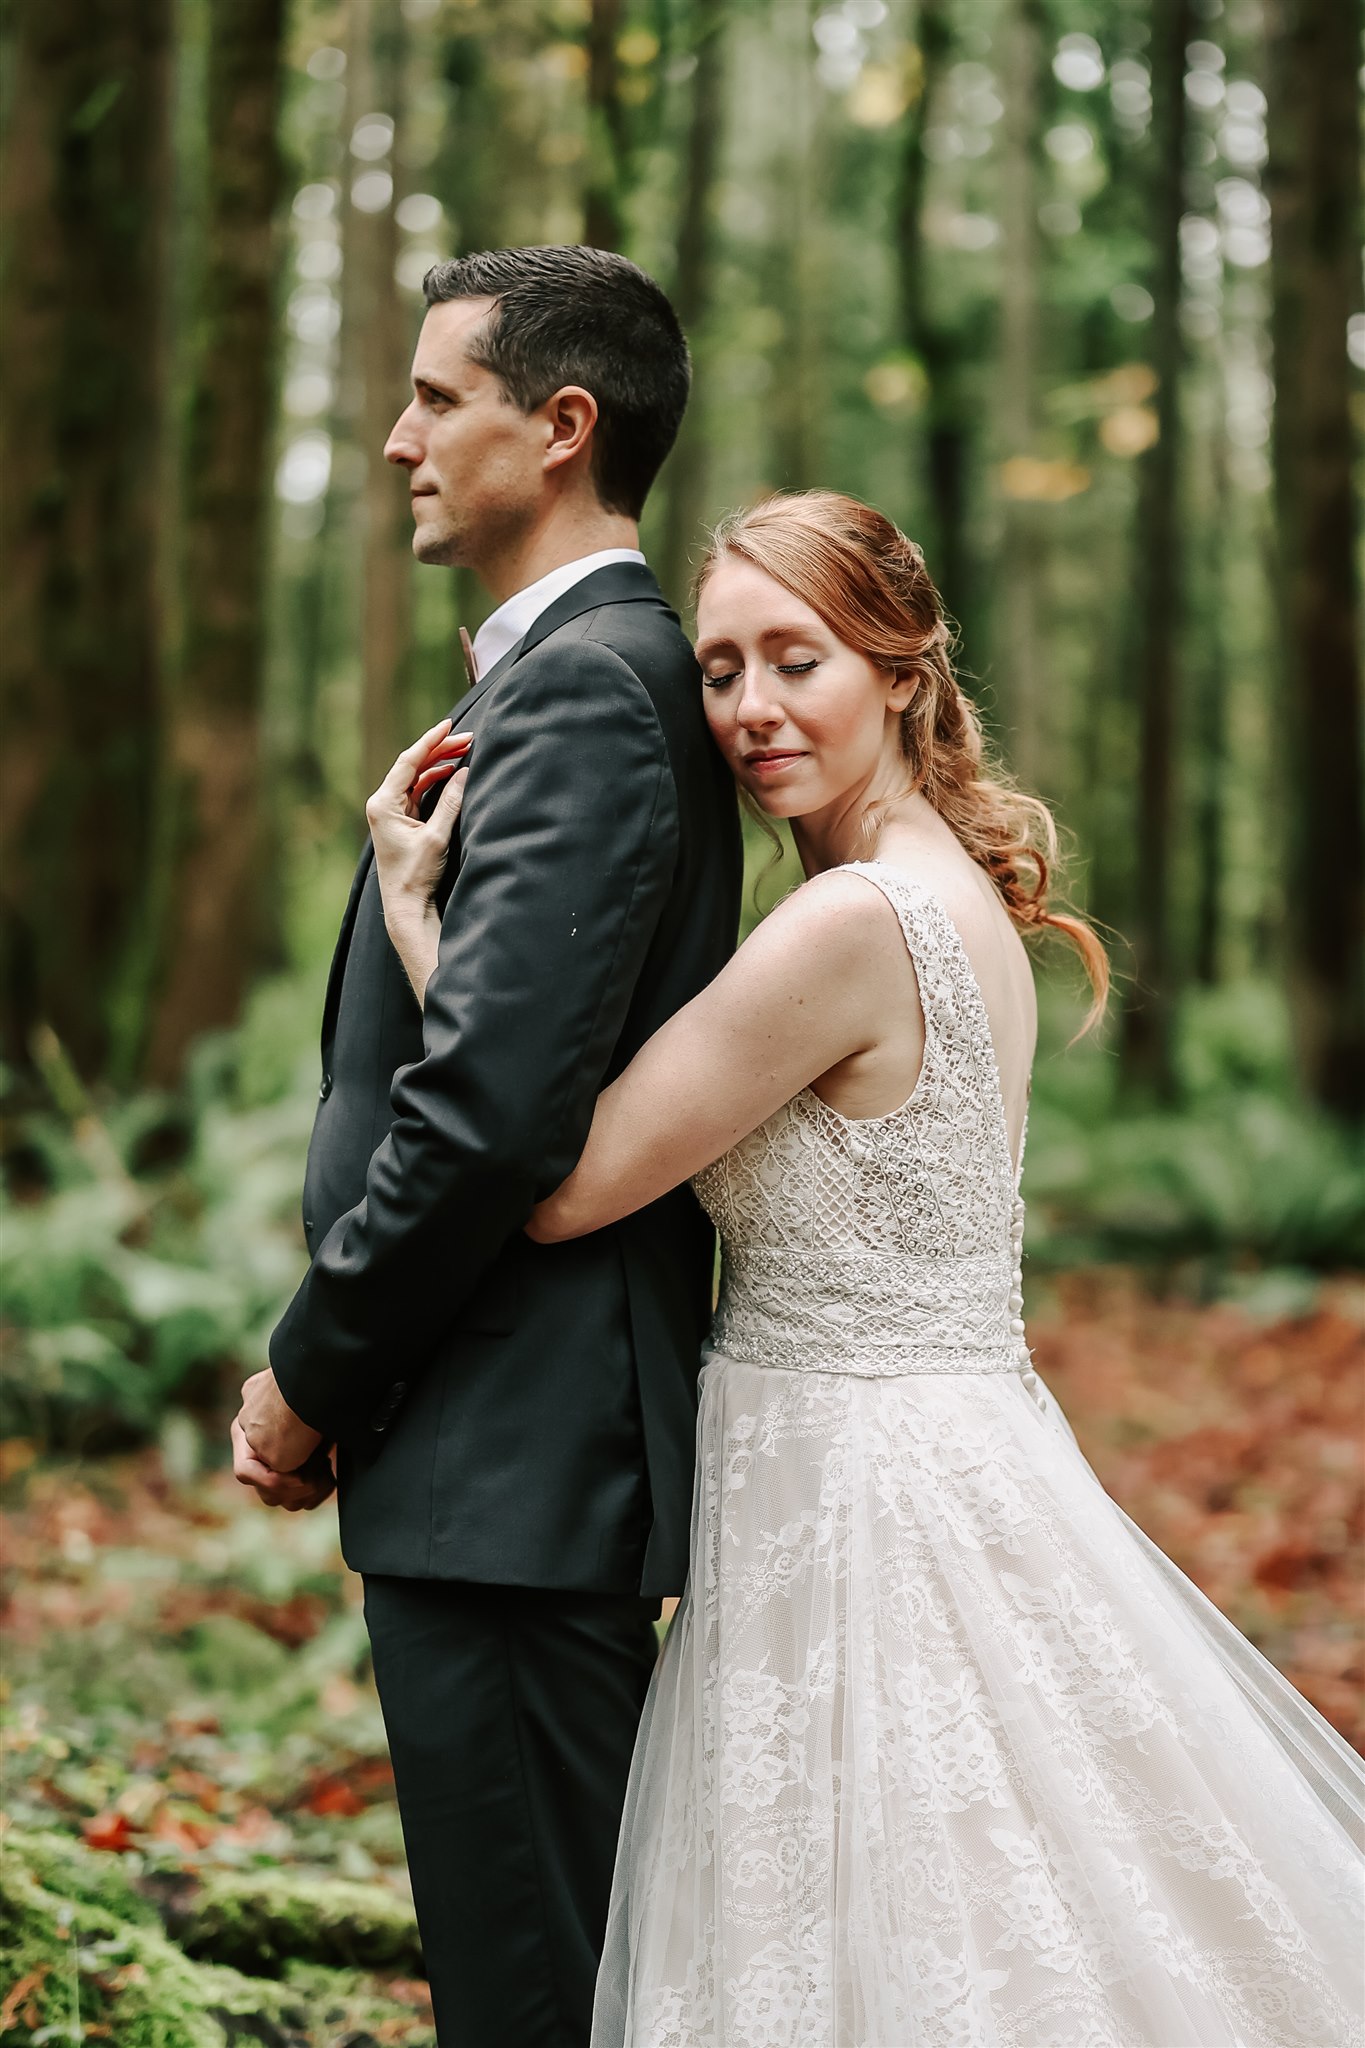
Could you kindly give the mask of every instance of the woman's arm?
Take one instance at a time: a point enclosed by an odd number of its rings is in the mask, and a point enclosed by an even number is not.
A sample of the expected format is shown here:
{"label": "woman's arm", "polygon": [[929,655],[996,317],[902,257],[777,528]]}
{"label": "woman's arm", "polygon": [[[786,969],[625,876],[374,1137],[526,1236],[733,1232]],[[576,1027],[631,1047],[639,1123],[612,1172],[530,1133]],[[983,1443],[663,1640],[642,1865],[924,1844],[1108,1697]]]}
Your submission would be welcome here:
{"label": "woman's arm", "polygon": [[833,873],[806,883],[764,921],[712,983],[654,1034],[623,1073],[599,1096],[587,1143],[576,1167],[555,1193],[537,1205],[526,1228],[536,1241],[553,1242],[594,1231],[652,1202],[709,1164],[832,1066],[875,1045],[885,1020],[888,959],[892,946],[904,956],[903,940],[883,896],[856,877]]}

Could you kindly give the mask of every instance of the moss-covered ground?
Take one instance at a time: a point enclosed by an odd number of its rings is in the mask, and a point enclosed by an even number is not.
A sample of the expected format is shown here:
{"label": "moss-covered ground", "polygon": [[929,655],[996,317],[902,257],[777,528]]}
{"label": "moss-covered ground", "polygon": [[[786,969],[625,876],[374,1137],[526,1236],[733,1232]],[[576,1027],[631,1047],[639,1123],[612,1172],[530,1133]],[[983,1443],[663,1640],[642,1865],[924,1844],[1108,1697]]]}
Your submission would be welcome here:
{"label": "moss-covered ground", "polygon": [[[171,1414],[159,1448],[117,1459],[46,1461],[21,1439],[0,1443],[8,1601],[2,1713],[6,1736],[0,1883],[0,2048],[84,2041],[162,2048],[435,2048],[380,1717],[370,1678],[358,1585],[340,1566],[333,1509],[292,1517],[265,1511],[231,1481],[189,1418]],[[1361,1292],[1358,1280],[1266,1275],[1249,1279],[1243,1299],[1201,1303],[1113,1268],[1033,1280],[1029,1325],[1037,1362],[1109,1490],[1313,1701],[1358,1743],[1365,1739],[1358,1597],[1365,1526],[1361,1474]]]}
{"label": "moss-covered ground", "polygon": [[199,1471],[195,1425],[175,1417],[159,1452],[87,1463],[44,1464],[15,1440],[0,1447],[8,1506],[4,1560],[9,1592],[3,1686],[5,1733],[4,1828],[0,1849],[0,2044],[106,2041],[128,2048],[435,2048],[379,1710],[370,1679],[356,1585],[340,1567],[331,1508],[309,1518],[266,1513],[220,1470]]}

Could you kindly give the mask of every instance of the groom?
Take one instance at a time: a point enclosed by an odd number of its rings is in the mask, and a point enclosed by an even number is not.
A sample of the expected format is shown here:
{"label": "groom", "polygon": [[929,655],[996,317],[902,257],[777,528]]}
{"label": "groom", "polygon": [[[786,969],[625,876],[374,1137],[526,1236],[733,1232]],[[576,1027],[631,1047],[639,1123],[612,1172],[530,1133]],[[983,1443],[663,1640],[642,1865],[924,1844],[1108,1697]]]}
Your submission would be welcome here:
{"label": "groom", "polygon": [[586,1239],[540,1247],[521,1231],[531,1209],[576,1163],[599,1091],[661,1024],[719,971],[735,941],[741,860],[733,784],[707,736],[694,656],[638,549],[637,518],[687,402],[689,355],[672,307],[654,282],[622,257],[583,247],[494,250],[432,270],[407,405],[384,452],[408,473],[419,561],[473,567],[498,604],[473,646],[477,672],[453,719],[474,737],[462,812],[441,894],[441,957],[420,1009],[387,937],[371,849],[360,859],[331,971],[322,1023],[322,1082],[303,1195],[311,1267],[271,1342],[272,1369],[248,1381],[234,1435],[237,1475],[277,1506],[315,1506],[331,1486],[324,1451],[336,1444],[343,1552],[365,1581],[365,1605],[441,2048],[580,2048],[586,2041],[626,1774],[654,1651],[652,1618],[686,1573],[698,1349],[709,1318],[714,1241],[686,1188]]}

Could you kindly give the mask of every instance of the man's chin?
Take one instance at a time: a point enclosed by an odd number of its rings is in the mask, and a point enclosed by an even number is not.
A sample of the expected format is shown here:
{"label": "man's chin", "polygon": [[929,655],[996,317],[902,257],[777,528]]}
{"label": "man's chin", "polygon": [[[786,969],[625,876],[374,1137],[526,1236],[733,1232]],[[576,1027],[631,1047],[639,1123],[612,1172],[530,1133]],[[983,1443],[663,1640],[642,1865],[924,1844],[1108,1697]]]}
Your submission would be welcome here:
{"label": "man's chin", "polygon": [[413,535],[412,550],[416,559],[425,565],[446,566],[458,566],[461,559],[457,537],[448,531],[419,525]]}

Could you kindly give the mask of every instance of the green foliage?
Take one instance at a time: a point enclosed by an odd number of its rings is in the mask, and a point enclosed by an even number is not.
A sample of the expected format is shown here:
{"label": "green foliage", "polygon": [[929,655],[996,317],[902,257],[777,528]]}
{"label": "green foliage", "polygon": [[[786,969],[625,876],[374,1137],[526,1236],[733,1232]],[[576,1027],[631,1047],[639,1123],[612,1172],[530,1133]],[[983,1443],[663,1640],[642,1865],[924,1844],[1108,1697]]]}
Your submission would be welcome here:
{"label": "green foliage", "polygon": [[[288,1988],[244,1977],[232,1969],[190,1961],[145,1915],[126,1891],[118,1908],[103,1901],[120,1893],[117,1880],[87,1868],[94,1859],[71,1844],[59,1859],[49,1839],[39,1843],[30,1866],[23,1836],[14,1835],[0,1854],[0,1942],[15,1973],[9,1991],[16,2008],[7,2031],[21,2048],[56,2042],[82,2042],[98,2029],[127,2048],[229,2048],[229,2044],[260,2043],[263,2048],[305,2048],[311,2039],[308,2001]],[[28,1979],[31,1986],[21,1998],[15,1995]]]}
{"label": "green foliage", "polygon": [[[1184,1098],[1176,1108],[1160,1111],[1125,1102],[1114,1057],[1092,1041],[1041,1056],[1036,1072],[1024,1188],[1029,1204],[1028,1249],[1031,1261],[1057,1265],[1100,1259],[1200,1260],[1328,1269],[1365,1262],[1365,1173],[1346,1133],[1294,1098],[1284,1007],[1266,985],[1250,984],[1191,995],[1182,1014],[1175,1059]],[[1064,1040],[1057,1006],[1045,1004],[1043,1046]]]}

